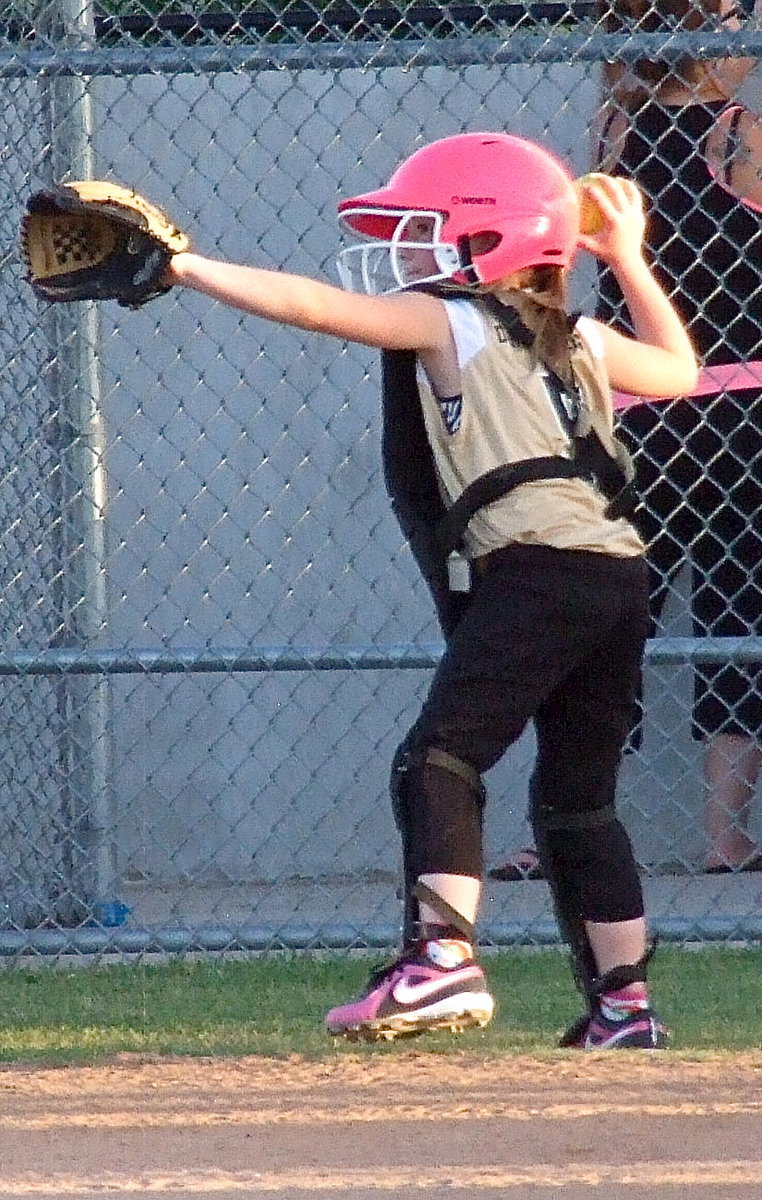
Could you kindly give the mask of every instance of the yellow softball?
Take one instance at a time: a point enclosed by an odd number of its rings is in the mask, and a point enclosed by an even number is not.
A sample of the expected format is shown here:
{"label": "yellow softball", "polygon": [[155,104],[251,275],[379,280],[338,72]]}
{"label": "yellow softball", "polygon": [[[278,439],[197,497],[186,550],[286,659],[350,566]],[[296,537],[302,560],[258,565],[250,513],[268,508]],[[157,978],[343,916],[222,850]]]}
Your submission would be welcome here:
{"label": "yellow softball", "polygon": [[595,200],[587,191],[584,185],[589,182],[606,177],[602,172],[590,172],[580,177],[573,182],[577,191],[580,203],[580,233],[587,235],[593,235],[599,233],[605,225],[605,220],[598,205]]}

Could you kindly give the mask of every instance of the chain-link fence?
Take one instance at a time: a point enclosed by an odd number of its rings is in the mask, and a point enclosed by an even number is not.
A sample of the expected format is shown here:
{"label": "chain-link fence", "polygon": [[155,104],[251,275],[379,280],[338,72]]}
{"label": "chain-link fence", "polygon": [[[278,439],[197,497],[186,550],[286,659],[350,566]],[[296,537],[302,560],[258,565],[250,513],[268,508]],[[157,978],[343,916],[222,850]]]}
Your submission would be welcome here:
{"label": "chain-link fence", "polygon": [[[28,192],[62,178],[107,177],[133,185],[169,211],[203,253],[335,278],[336,199],[375,187],[418,144],[462,130],[500,128],[543,141],[582,173],[622,144],[601,123],[623,79],[647,59],[679,76],[688,55],[710,71],[718,59],[760,56],[762,36],[754,22],[650,20],[620,21],[591,3],[419,5],[163,3],[159,0],[13,0],[0,6],[0,85],[3,101],[2,369],[0,655],[0,952],[4,955],[393,944],[398,928],[397,840],[386,790],[391,754],[414,716],[441,646],[431,604],[387,504],[380,471],[377,354],[244,317],[191,293],[173,293],[134,313],[112,304],[45,307],[30,294],[16,248],[19,217]],[[648,429],[626,412],[627,432],[638,448],[647,507],[675,553],[656,564],[669,583],[658,636],[649,645],[642,729],[624,763],[620,804],[642,864],[653,924],[666,938],[758,937],[762,874],[737,870],[707,874],[706,822],[712,822],[722,865],[751,865],[762,831],[757,792],[760,631],[759,404],[762,368],[759,388],[686,403],[664,457],[664,406],[649,406]],[[684,264],[668,262],[674,291],[689,293],[683,274],[702,266],[705,303],[687,317],[716,323],[709,361],[762,360],[762,245],[709,207],[706,231]],[[489,778],[488,863],[526,843],[525,804],[533,741],[530,731]],[[481,928],[485,941],[543,943],[557,937],[543,882],[488,887]],[[677,105],[654,80],[646,91],[668,126],[644,142],[655,213],[703,212],[704,194],[669,194],[675,151],[669,119]],[[595,268],[581,262],[571,283],[578,308],[595,311]],[[723,289],[733,296],[733,313],[714,317],[706,305]],[[713,800],[710,786],[729,773],[731,792]],[[688,464],[688,482],[670,475],[675,459]],[[706,546],[707,513],[722,512]],[[717,486],[707,502],[699,484],[710,475]],[[727,332],[745,320],[741,349]],[[706,682],[695,708],[694,674]],[[719,483],[707,465],[722,459]],[[666,479],[677,495],[657,497]]]}

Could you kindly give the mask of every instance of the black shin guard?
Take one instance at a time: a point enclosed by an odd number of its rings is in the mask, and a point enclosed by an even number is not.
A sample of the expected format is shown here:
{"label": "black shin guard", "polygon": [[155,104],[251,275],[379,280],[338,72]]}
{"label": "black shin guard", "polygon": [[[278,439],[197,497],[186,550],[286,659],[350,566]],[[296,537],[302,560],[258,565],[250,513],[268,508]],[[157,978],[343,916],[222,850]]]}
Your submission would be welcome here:
{"label": "black shin guard", "polygon": [[647,966],[656,951],[657,943],[655,939],[648,947],[642,958],[633,964],[624,964],[611,969],[593,981],[590,998],[594,1002],[607,992],[617,991],[634,983],[647,982]]}
{"label": "black shin guard", "polygon": [[557,851],[555,834],[559,828],[552,818],[556,815],[546,807],[534,806],[530,813],[536,848],[548,883],[556,919],[561,935],[569,946],[573,976],[578,989],[587,997],[598,973],[595,958],[587,935],[585,923],[580,911],[579,892],[567,878]]}
{"label": "black shin guard", "polygon": [[[536,845],[550,889],[557,922],[562,935],[570,947],[573,973],[579,989],[590,1003],[600,974],[587,934],[586,921],[593,920],[604,922],[630,919],[643,914],[642,893],[628,838],[612,806],[583,813],[567,813],[539,804],[532,804],[531,816]],[[590,903],[582,905],[583,889],[586,894],[595,891],[595,914],[591,912]]]}
{"label": "black shin guard", "polygon": [[[418,938],[419,914],[418,905],[421,900],[442,914],[445,924],[459,927],[471,941],[474,929],[462,917],[448,906],[443,910],[444,901],[429,889],[430,898],[423,894],[424,886],[418,883],[420,875],[439,873],[482,878],[482,822],[485,793],[479,774],[467,763],[438,747],[410,747],[404,742],[396,754],[392,770],[391,789],[394,817],[402,839],[404,882],[403,940],[406,944]],[[464,923],[470,933],[464,932]]]}

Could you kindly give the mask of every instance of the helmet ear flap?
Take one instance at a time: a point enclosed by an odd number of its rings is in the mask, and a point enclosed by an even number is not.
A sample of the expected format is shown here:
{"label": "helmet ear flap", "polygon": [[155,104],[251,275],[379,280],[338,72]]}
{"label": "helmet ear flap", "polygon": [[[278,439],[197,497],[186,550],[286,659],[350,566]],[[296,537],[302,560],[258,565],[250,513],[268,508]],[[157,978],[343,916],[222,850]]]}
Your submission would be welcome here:
{"label": "helmet ear flap", "polygon": [[478,261],[479,257],[486,255],[497,249],[502,240],[502,235],[498,231],[486,230],[474,234],[462,235],[456,240],[461,264],[461,273],[464,277],[465,282],[470,285],[477,285],[484,282],[480,273]]}

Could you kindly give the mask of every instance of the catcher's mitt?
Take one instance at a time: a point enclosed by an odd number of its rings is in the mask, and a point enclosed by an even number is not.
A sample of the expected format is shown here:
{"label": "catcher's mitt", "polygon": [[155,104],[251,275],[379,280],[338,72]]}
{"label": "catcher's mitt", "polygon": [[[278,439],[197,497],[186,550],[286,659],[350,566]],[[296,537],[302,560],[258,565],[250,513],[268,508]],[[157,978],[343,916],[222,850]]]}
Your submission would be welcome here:
{"label": "catcher's mitt", "polygon": [[161,280],[173,254],[189,249],[189,238],[169,221],[166,215],[136,192],[112,182],[91,180],[70,182],[41,190],[29,197],[21,229],[21,243],[29,282],[37,296],[52,302],[114,299],[127,308],[138,308],[151,299],[170,290]]}

